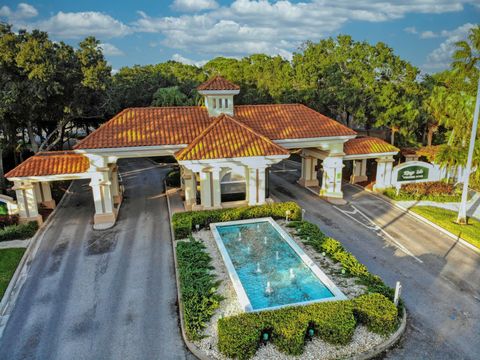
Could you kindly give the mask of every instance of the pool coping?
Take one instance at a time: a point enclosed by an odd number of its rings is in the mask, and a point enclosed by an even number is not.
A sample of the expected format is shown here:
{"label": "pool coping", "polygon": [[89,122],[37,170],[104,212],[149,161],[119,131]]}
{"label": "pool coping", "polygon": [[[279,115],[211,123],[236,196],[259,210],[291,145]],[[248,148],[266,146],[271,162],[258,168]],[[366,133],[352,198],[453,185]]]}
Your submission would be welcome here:
{"label": "pool coping", "polygon": [[[218,249],[221,255],[228,272],[229,277],[234,287],[239,302],[243,310],[247,312],[269,311],[287,307],[308,305],[313,303],[317,303],[330,301],[349,300],[334,283],[304,251],[286,231],[271,217],[258,218],[214,223],[209,224]],[[259,222],[269,222],[300,258],[303,262],[313,273],[327,288],[332,293],[333,297],[275,306],[267,308],[253,309],[253,308],[230,257],[218,231],[217,228],[218,227],[255,223]]]}

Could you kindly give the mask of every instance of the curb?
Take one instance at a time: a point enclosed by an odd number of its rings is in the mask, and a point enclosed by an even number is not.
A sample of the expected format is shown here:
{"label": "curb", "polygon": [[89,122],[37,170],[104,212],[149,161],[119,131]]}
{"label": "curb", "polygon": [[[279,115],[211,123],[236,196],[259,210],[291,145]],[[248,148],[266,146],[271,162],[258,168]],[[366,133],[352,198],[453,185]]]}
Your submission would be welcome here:
{"label": "curb", "polygon": [[18,239],[5,241],[1,241],[0,244],[0,250],[14,248],[27,248],[30,243],[31,238],[27,238],[29,239]]}
{"label": "curb", "polygon": [[201,360],[210,360],[210,358],[203,353],[197,346],[188,340],[185,331],[185,323],[183,315],[183,304],[181,299],[179,276],[177,269],[177,261],[175,240],[173,230],[172,218],[170,202],[169,195],[167,188],[166,182],[164,179],[164,185],[167,203],[168,215],[169,216],[171,241],[174,260],[174,268],[176,283],[177,294],[179,314],[181,332],[183,340],[185,344],[192,354],[196,357]]}
{"label": "curb", "polygon": [[70,189],[73,183],[73,180],[55,208],[50,214],[47,219],[39,228],[35,235],[31,238],[24,254],[12,277],[0,303],[0,340],[1,338],[5,327],[9,320],[10,312],[13,307],[27,277],[32,262],[38,250],[46,232],[50,227],[57,211],[62,205],[64,201],[69,195]]}
{"label": "curb", "polygon": [[386,341],[374,347],[374,348],[363,353],[358,354],[348,358],[348,359],[353,360],[366,360],[370,359],[375,358],[380,355],[387,351],[395,345],[401,338],[405,332],[406,328],[407,318],[407,313],[404,307],[402,317],[399,328],[395,332],[394,334],[389,337]]}
{"label": "curb", "polygon": [[381,194],[375,193],[360,186],[356,184],[349,184],[363,190],[371,194],[381,200],[401,210],[405,213],[422,222],[431,226],[444,234],[457,242],[461,245],[479,254],[480,254],[480,249],[471,244],[459,236],[452,233],[440,226],[407,208],[403,207],[387,197]]}

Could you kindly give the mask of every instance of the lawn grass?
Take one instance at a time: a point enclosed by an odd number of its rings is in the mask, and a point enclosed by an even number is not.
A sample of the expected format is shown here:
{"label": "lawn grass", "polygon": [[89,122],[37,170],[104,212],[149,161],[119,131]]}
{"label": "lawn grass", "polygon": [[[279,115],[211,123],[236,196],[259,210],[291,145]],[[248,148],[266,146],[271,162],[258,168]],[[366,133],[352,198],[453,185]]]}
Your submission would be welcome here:
{"label": "lawn grass", "polygon": [[480,221],[470,218],[468,221],[468,225],[459,225],[455,223],[458,213],[455,211],[445,209],[431,206],[416,206],[409,209],[447,230],[455,235],[460,237],[476,247],[480,248]]}
{"label": "lawn grass", "polygon": [[0,299],[2,298],[4,293],[8,286],[9,282],[13,275],[26,249],[24,248],[10,248],[8,249],[1,249],[0,252]]}

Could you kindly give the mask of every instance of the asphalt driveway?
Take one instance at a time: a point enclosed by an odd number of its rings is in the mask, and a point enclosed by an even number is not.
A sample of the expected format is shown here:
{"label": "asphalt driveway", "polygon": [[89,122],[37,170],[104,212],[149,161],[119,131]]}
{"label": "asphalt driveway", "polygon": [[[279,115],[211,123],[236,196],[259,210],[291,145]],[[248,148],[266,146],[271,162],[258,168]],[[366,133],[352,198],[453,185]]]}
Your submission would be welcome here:
{"label": "asphalt driveway", "polygon": [[7,324],[0,345],[0,359],[194,359],[186,349],[180,335],[173,261],[167,210],[163,186],[163,178],[168,170],[143,159],[123,160],[119,163],[126,191],[119,218],[114,228],[104,231],[92,231],[93,201],[87,181],[76,181],[72,187],[72,192],[57,212],[34,260],[30,272]]}
{"label": "asphalt driveway", "polygon": [[[344,186],[344,195],[349,204],[335,207],[295,183],[299,176],[299,165],[289,161],[274,168],[270,177],[270,187],[272,195],[283,201],[293,200],[306,210],[307,220],[314,222],[328,235],[341,240],[345,247],[350,251],[374,273],[379,274],[392,288],[397,280],[403,284],[403,296],[410,316],[406,335],[399,346],[387,354],[387,359],[480,359],[480,254],[461,246],[453,240],[430,226],[415,219],[369,193],[349,185]],[[375,224],[382,231],[374,231]]]}

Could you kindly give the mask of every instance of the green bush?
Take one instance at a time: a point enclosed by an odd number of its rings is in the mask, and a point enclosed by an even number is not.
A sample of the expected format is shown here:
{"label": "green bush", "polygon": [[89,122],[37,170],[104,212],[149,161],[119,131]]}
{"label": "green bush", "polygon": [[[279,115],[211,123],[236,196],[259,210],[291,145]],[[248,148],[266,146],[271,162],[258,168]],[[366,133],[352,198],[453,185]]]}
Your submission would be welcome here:
{"label": "green bush", "polygon": [[182,239],[188,237],[197,224],[202,228],[206,227],[211,223],[266,217],[271,217],[275,219],[284,218],[287,210],[291,212],[290,219],[296,221],[301,220],[301,209],[295,202],[286,202],[282,203],[275,203],[256,206],[252,206],[229,209],[210,210],[175,213],[172,218],[173,229],[175,235],[175,239]]}
{"label": "green bush", "polygon": [[179,272],[180,290],[183,307],[183,312],[185,323],[185,331],[188,338],[192,340],[199,340],[202,336],[202,331],[218,307],[222,297],[216,293],[219,283],[215,278],[211,271],[213,268],[211,264],[211,257],[206,251],[203,243],[192,238],[189,241],[179,242],[176,247],[177,260]]}
{"label": "green bush", "polygon": [[[361,283],[366,286],[368,291],[372,293],[379,293],[392,300],[394,296],[394,290],[385,284],[380,277],[369,272],[367,267],[358,261],[354,255],[344,249],[340,242],[324,235],[316,225],[303,221],[290,222],[290,226],[295,228],[297,233],[305,244],[313,247],[317,252],[324,253],[333,260],[342,264],[342,266],[348,274],[358,277]],[[402,311],[404,303],[400,302],[398,310]]]}
{"label": "green bush", "polygon": [[38,225],[37,222],[30,222],[25,224],[11,225],[7,226],[0,230],[0,241],[5,241],[19,239],[26,239],[31,237],[35,234],[38,229]]}
{"label": "green bush", "polygon": [[363,295],[353,300],[354,306],[354,313],[359,322],[367,326],[370,331],[381,334],[389,334],[395,330],[397,323],[398,311],[395,305],[386,297],[381,294],[375,293]]}
{"label": "green bush", "polygon": [[280,351],[292,355],[300,355],[304,349],[307,329],[313,326],[316,336],[333,344],[346,344],[351,341],[356,323],[353,312],[353,303],[349,300],[344,301],[327,302],[295,307],[288,307],[276,310],[241,314],[218,320],[218,348],[225,355],[232,358],[247,359],[253,356],[259,347],[262,331],[271,331],[271,339]]}
{"label": "green bush", "polygon": [[384,190],[383,194],[394,200],[401,201],[418,201],[422,200],[426,201],[445,202],[457,202],[461,200],[461,188],[445,181],[436,181],[438,182],[433,182],[411,183],[402,185],[398,193],[396,189],[392,188]]}

